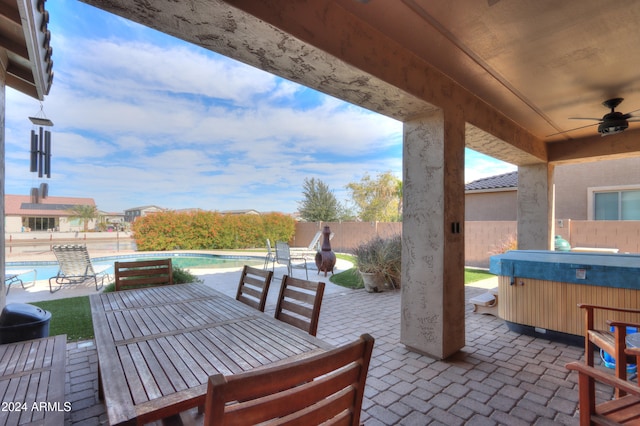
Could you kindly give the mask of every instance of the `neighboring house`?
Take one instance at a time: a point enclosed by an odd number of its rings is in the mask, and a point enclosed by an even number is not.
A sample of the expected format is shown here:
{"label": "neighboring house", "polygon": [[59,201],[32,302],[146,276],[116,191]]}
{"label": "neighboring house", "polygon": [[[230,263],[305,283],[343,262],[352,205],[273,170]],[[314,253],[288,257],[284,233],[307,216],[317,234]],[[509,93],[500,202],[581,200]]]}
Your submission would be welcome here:
{"label": "neighboring house", "polygon": [[133,223],[138,217],[142,217],[147,215],[162,212],[166,210],[162,208],[154,205],[147,205],[149,206],[144,206],[128,209],[124,211],[124,216],[125,222],[129,223]]}
{"label": "neighboring house", "polygon": [[577,220],[640,220],[640,157],[557,166],[555,172],[556,218],[567,218]]}
{"label": "neighboring house", "polygon": [[[68,218],[73,215],[70,210],[76,205],[88,205],[95,206],[95,201],[91,198],[57,197],[49,196],[34,203],[32,197],[28,195],[7,195],[5,197],[5,232],[10,233],[43,231],[48,232],[59,231],[63,232],[74,231],[82,231],[84,227],[83,220]],[[94,229],[96,221],[89,221],[89,229]]]}
{"label": "neighboring house", "polygon": [[516,171],[509,173],[476,180],[465,185],[465,221],[513,221],[517,220],[517,197],[518,175]]}
{"label": "neighboring house", "polygon": [[108,212],[100,211],[99,214],[100,218],[99,219],[101,226],[100,225],[101,230],[108,230],[106,231],[115,230],[124,230],[125,217],[124,213],[112,212]]}
{"label": "neighboring house", "polygon": [[[555,166],[554,174],[555,194],[555,217],[559,219],[586,220],[640,220],[640,157]],[[517,172],[505,174],[477,180],[465,185],[465,221],[502,221],[517,220]]]}
{"label": "neighboring house", "polygon": [[256,210],[250,209],[246,209],[242,210],[228,210],[219,212],[222,214],[235,215],[243,215],[247,214],[256,215],[261,215],[259,214],[261,213]]}

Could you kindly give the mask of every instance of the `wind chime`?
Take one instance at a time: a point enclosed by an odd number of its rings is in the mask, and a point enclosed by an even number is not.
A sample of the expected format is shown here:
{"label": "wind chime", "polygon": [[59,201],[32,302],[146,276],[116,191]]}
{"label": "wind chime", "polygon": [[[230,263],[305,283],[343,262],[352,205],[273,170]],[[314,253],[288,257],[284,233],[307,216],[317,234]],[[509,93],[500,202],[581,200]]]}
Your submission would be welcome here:
{"label": "wind chime", "polygon": [[[30,121],[33,123],[34,127],[31,131],[30,148],[30,172],[36,172],[41,180],[44,176],[51,178],[51,132],[47,128],[53,126],[53,122],[47,118],[37,117],[29,117]],[[43,182],[37,187],[31,188],[30,194],[32,203],[36,204],[48,197],[48,184]]]}

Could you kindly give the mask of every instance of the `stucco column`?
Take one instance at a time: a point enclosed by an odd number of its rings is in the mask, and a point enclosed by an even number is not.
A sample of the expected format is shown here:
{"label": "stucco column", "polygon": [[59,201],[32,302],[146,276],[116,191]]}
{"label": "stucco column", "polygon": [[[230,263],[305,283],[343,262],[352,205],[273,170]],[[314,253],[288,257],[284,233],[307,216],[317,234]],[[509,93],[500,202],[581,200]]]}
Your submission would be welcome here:
{"label": "stucco column", "polygon": [[553,235],[554,223],[553,200],[554,194],[552,182],[553,166],[546,164],[536,164],[518,167],[518,194],[517,199],[518,205],[517,234],[518,250],[548,250],[553,249]]}
{"label": "stucco column", "polygon": [[5,50],[0,53],[0,218],[1,216],[0,225],[0,310],[5,306],[6,302],[5,277],[5,188],[5,120],[6,98],[6,69],[8,61]]}
{"label": "stucco column", "polygon": [[446,113],[438,112],[404,123],[403,176],[403,221],[401,342],[409,348],[442,360],[453,354],[465,345],[464,260],[464,123],[461,112]]}

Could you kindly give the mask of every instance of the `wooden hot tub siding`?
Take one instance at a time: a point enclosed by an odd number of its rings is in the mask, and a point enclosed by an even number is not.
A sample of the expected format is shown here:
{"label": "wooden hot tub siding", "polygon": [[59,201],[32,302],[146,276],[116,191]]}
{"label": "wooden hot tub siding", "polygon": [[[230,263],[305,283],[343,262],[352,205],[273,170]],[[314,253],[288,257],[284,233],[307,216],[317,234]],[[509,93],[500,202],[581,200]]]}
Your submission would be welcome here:
{"label": "wooden hot tub siding", "polygon": [[[501,318],[511,323],[580,336],[584,336],[584,311],[577,307],[579,303],[640,309],[640,255],[630,254],[608,254],[516,250],[492,257],[490,271],[499,276],[498,312]],[[606,320],[621,320],[629,322],[640,323],[640,314],[616,314],[606,311],[596,310],[596,327],[606,329]]]}
{"label": "wooden hot tub siding", "polygon": [[[516,277],[514,285],[510,285],[511,277],[499,276],[499,289],[498,304],[499,316],[504,320],[519,324],[576,335],[584,336],[584,311],[576,306],[581,303],[633,308],[637,310],[640,306],[640,290],[615,288],[591,285],[576,284],[528,278],[520,278]],[[630,314],[620,315],[604,311],[595,311],[595,321],[598,328],[606,329],[606,320],[621,320],[640,323],[640,315],[634,315]]]}

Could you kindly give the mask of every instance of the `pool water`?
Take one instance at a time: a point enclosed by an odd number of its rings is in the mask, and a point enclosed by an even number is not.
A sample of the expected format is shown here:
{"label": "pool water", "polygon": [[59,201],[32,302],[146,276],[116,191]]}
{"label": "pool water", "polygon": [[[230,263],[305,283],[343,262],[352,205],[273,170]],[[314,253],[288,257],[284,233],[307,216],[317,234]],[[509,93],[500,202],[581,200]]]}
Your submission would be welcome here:
{"label": "pool water", "polygon": [[[185,269],[189,269],[192,273],[197,274],[199,269],[232,268],[245,266],[245,264],[253,266],[263,266],[264,258],[260,256],[236,256],[184,253],[148,254],[138,253],[136,254],[91,258],[92,263],[96,269],[104,265],[110,266],[110,268],[103,272],[110,274],[114,273],[113,265],[115,261],[124,261],[147,260],[162,259],[171,258],[173,266],[179,267]],[[19,270],[36,270],[36,276],[38,280],[45,280],[58,274],[58,263],[55,261],[31,261],[29,262],[7,262],[5,267],[7,275]],[[30,272],[19,277],[25,282],[34,281],[34,273]]]}

